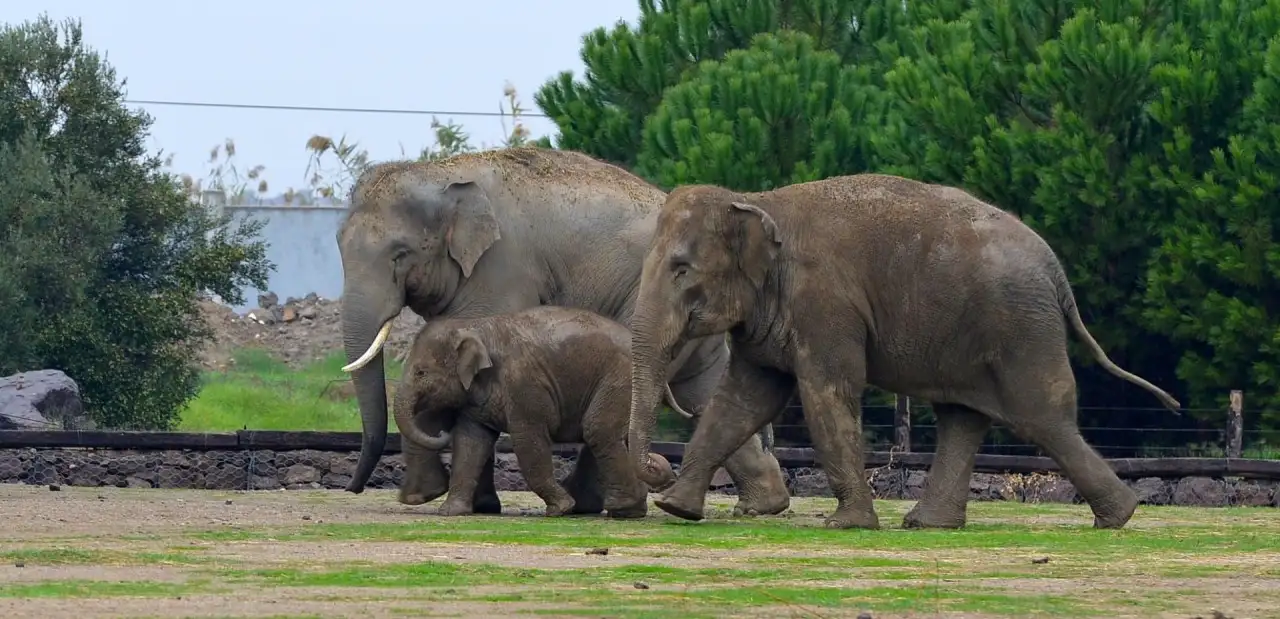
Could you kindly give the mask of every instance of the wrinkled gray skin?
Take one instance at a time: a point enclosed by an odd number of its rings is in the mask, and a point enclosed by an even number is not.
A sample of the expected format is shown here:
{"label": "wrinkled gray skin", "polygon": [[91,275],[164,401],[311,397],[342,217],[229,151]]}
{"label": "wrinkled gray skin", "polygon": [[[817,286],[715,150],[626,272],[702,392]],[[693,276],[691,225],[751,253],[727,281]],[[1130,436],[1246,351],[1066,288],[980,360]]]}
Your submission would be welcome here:
{"label": "wrinkled gray skin", "polygon": [[[623,325],[581,309],[543,306],[512,313],[475,319],[434,319],[416,336],[394,404],[394,417],[403,438],[430,450],[442,450],[450,443],[451,431],[456,432],[448,495],[438,513],[449,516],[473,513],[474,492],[500,432],[509,432],[520,470],[530,489],[546,502],[548,516],[606,511],[611,517],[634,518],[646,515],[648,490],[663,490],[676,479],[667,460],[652,453],[642,469],[636,469],[627,449],[630,391],[630,333]],[[564,487],[555,479],[552,448],[555,442],[583,442],[583,451]],[[417,415],[434,418],[427,425],[447,428],[440,436],[428,435],[414,422]]]}
{"label": "wrinkled gray skin", "polygon": [[1170,395],[1112,363],[1084,327],[1063,268],[1046,241],[1014,217],[957,189],[885,175],[865,174],[794,185],[768,192],[743,194],[712,186],[685,186],[672,191],[661,212],[653,246],[645,259],[638,303],[632,326],[633,381],[630,446],[633,458],[643,458],[652,431],[664,360],[687,338],[730,333],[731,361],[691,439],[677,481],[655,504],[684,519],[701,519],[707,487],[716,466],[763,424],[771,421],[797,389],[817,455],[839,505],[825,525],[838,528],[879,528],[865,474],[859,396],[868,384],[932,403],[938,420],[938,449],[921,499],[905,518],[904,527],[963,527],[974,457],[993,419],[1038,445],[1056,461],[1093,510],[1095,528],[1121,528],[1135,512],[1138,498],[1082,438],[1076,423],[1076,390],[1067,350],[1068,326],[1085,342],[1101,365],[1117,376],[1146,388],[1175,412],[1179,405]]}
{"label": "wrinkled gray skin", "polygon": [[[345,273],[342,307],[344,344],[350,361],[363,360],[352,371],[364,430],[360,459],[347,491],[361,492],[384,450],[387,412],[381,345],[370,351],[380,328],[396,317],[405,305],[428,320],[445,317],[476,318],[543,305],[578,307],[629,325],[643,262],[665,193],[621,169],[575,152],[530,148],[477,152],[434,162],[395,162],[375,165],[361,175],[353,188],[349,215],[337,236]],[[789,495],[778,463],[758,436],[746,440],[724,464],[739,490],[739,513],[777,514],[789,507]],[[670,386],[681,406],[697,416],[728,362],[728,348],[722,336],[691,339],[665,367]],[[406,475],[399,501],[418,505],[446,493],[448,480],[438,453],[409,446],[405,450]],[[495,513],[501,510],[492,479],[493,458],[490,454],[475,497],[476,512]],[[422,427],[434,435],[440,428]]]}

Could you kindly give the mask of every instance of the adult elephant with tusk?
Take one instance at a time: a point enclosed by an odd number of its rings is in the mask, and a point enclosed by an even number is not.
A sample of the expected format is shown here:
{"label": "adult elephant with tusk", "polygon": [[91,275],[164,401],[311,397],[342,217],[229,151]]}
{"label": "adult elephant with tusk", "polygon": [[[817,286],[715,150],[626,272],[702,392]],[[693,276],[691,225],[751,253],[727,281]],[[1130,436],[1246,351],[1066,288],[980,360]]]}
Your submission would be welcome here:
{"label": "adult elephant with tusk", "polygon": [[[382,351],[392,323],[406,305],[428,321],[437,317],[477,318],[542,305],[557,305],[585,309],[629,326],[643,263],[666,193],[624,170],[576,152],[526,147],[465,154],[432,162],[390,162],[373,165],[358,178],[352,190],[348,216],[336,235],[344,270],[342,306],[343,338],[362,418],[363,438],[359,462],[346,490],[361,493],[383,453],[387,430],[387,410]],[[762,446],[761,433],[746,441],[724,464],[740,491],[737,512],[774,515],[789,507],[789,495],[777,460]],[[728,347],[722,335],[690,340],[666,361],[667,377],[676,400],[697,417],[728,363]],[[437,453],[405,444],[406,476],[400,491],[401,503],[419,504],[445,494],[448,477]],[[485,514],[500,511],[490,458],[475,495],[474,510]],[[423,426],[434,436],[443,428]]]}

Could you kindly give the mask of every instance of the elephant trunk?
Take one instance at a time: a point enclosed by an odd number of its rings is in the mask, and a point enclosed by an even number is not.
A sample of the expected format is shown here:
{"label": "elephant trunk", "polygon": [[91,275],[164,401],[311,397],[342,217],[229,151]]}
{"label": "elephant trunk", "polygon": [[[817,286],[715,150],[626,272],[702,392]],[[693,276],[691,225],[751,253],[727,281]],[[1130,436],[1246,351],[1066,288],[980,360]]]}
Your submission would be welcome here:
{"label": "elephant trunk", "polygon": [[401,436],[402,440],[409,441],[432,451],[441,451],[450,444],[451,436],[448,431],[442,431],[441,436],[433,436],[422,430],[414,421],[414,409],[417,404],[417,395],[409,388],[397,389],[393,408],[395,421]]}
{"label": "elephant trunk", "polygon": [[364,294],[344,292],[342,303],[342,326],[345,351],[350,364],[342,369],[352,373],[362,424],[362,441],[360,454],[356,469],[345,490],[354,493],[361,493],[371,476],[385,448],[387,432],[387,404],[382,347],[388,337],[392,321],[399,312],[398,306],[387,318],[380,317],[381,304],[368,301]]}
{"label": "elephant trunk", "polygon": [[651,440],[656,425],[659,402],[669,393],[667,378],[672,349],[678,344],[677,335],[682,329],[682,325],[673,325],[673,320],[659,319],[662,309],[644,300],[652,295],[643,294],[631,324],[632,387],[628,442],[630,455],[639,470],[653,474],[657,465],[651,461],[649,451]]}

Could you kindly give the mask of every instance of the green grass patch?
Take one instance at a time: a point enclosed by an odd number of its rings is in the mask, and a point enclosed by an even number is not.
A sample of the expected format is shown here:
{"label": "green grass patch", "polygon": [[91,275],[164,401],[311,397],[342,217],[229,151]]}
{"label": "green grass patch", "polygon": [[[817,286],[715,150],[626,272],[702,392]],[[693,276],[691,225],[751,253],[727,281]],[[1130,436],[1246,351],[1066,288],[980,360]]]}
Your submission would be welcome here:
{"label": "green grass patch", "polygon": [[[1280,575],[1280,513],[1270,508],[1203,509],[1143,507],[1129,528],[1118,531],[1093,530],[1087,506],[975,502],[970,505],[970,526],[960,530],[827,530],[818,516],[835,506],[831,499],[797,499],[795,517],[722,519],[693,523],[660,518],[624,522],[605,518],[485,517],[444,518],[426,515],[401,523],[367,522],[265,526],[168,533],[149,537],[157,553],[133,553],[126,536],[112,536],[111,549],[87,549],[70,542],[8,550],[3,558],[32,565],[127,565],[153,563],[185,582],[51,580],[0,585],[0,598],[102,598],[210,594],[376,608],[388,612],[446,602],[467,606],[462,612],[506,616],[516,611],[634,619],[742,616],[826,616],[834,611],[867,610],[874,615],[962,613],[987,617],[1193,616],[1213,607],[1236,616],[1280,602],[1280,594],[1258,585]],[[406,563],[363,561],[382,551],[368,543],[444,543],[443,549],[407,547]],[[896,523],[911,501],[877,501],[883,523]],[[215,545],[229,545],[235,562],[203,554]],[[471,559],[446,558],[456,546],[466,546]],[[598,546],[614,550],[604,557],[587,557],[582,553]],[[734,499],[720,496],[712,501],[718,514]],[[486,553],[484,546],[516,545]],[[258,548],[241,558],[240,548]],[[80,578],[78,570],[61,575]]]}
{"label": "green grass patch", "polygon": [[97,598],[120,597],[171,597],[198,592],[212,592],[205,582],[172,583],[148,581],[51,580],[42,582],[26,583],[0,583],[0,598]]}
{"label": "green grass patch", "polygon": [[249,570],[223,570],[216,572],[219,578],[232,582],[247,581],[271,587],[289,586],[298,587],[467,587],[509,585],[525,586],[566,585],[589,587],[637,582],[678,584],[771,582],[778,579],[831,580],[848,578],[845,572],[796,568],[786,569],[685,568],[656,565],[636,565],[566,569],[546,569],[514,568],[488,564],[428,562],[424,563],[371,565],[328,570],[290,568]]}
{"label": "green grass patch", "polygon": [[[929,584],[915,585],[861,587],[847,583],[852,579],[876,579],[878,575],[854,570],[817,570],[793,563],[777,569],[695,568],[643,565],[570,569],[522,569],[492,565],[429,562],[355,567],[332,570],[297,569],[227,570],[218,575],[233,586],[253,585],[267,587],[413,588],[417,598],[432,601],[528,602],[570,604],[613,617],[698,616],[699,610],[770,606],[845,607],[862,604],[882,612],[934,608],[946,611],[989,611],[994,608],[1008,616],[1034,616],[1040,614],[1088,616],[1095,614],[1068,596],[1022,595]],[[471,593],[476,587],[503,587],[511,590],[500,593]],[[649,589],[634,589],[637,582],[643,582]]]}
{"label": "green grass patch", "polygon": [[[763,549],[773,547],[793,549],[857,549],[894,551],[984,549],[1033,553],[1086,553],[1101,556],[1139,552],[1171,552],[1203,555],[1280,550],[1280,526],[1260,527],[1250,523],[1095,530],[1088,524],[969,524],[965,529],[905,531],[894,527],[874,531],[825,529],[806,522],[797,524],[785,519],[687,522],[655,521],[642,523],[583,518],[559,518],[476,517],[448,520],[429,518],[414,522],[383,524],[320,524],[272,531],[267,534],[277,541],[408,541],[446,543],[474,542],[579,548],[666,545],[719,550]],[[263,530],[222,529],[193,534],[198,538],[211,541],[260,540]]]}
{"label": "green grass patch", "polygon": [[[336,352],[322,360],[298,370],[270,357],[264,350],[249,348],[234,352],[235,363],[229,371],[207,373],[200,392],[183,413],[178,429],[182,431],[205,432],[220,432],[244,429],[271,430],[360,431],[361,425],[355,401],[352,397],[339,397],[343,383],[349,383],[349,376],[340,370],[346,362],[343,353]],[[403,366],[391,359],[385,359],[388,381],[398,380]],[[387,427],[394,429],[390,419]]]}

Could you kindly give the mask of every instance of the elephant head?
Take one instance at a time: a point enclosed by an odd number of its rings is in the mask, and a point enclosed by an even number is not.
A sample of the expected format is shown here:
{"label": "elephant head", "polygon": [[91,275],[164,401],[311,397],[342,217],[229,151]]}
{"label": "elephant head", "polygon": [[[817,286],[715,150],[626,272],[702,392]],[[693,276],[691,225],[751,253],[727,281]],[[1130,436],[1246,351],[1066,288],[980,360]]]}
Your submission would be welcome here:
{"label": "elephant head", "polygon": [[782,239],[778,227],[769,213],[733,192],[713,186],[685,186],[672,191],[661,209],[652,244],[644,261],[636,308],[631,322],[632,388],[628,445],[632,456],[640,467],[645,467],[668,364],[673,353],[688,339],[723,334],[745,323],[765,300]]}
{"label": "elephant head", "polygon": [[[405,386],[397,390],[394,408],[394,418],[403,439],[430,450],[437,451],[444,449],[450,443],[451,433],[446,429],[437,437],[423,431],[414,418],[415,413],[438,417],[453,416],[461,409],[477,402],[477,380],[481,371],[493,367],[489,351],[473,329],[460,329],[445,337],[430,337],[425,328],[415,343],[414,350],[404,376]],[[441,419],[448,428],[453,419]],[[419,405],[425,401],[425,410],[419,411]]]}
{"label": "elephant head", "polygon": [[349,215],[336,234],[343,266],[342,323],[344,346],[350,364],[342,369],[354,373],[353,379],[362,420],[363,440],[356,470],[346,490],[361,493],[384,450],[387,431],[387,412],[382,351],[393,321],[407,304],[424,317],[436,316],[448,307],[460,286],[472,276],[482,255],[501,238],[495,209],[482,185],[473,180],[433,181],[418,177],[412,164],[394,163],[376,165],[359,178],[352,192]]}

